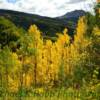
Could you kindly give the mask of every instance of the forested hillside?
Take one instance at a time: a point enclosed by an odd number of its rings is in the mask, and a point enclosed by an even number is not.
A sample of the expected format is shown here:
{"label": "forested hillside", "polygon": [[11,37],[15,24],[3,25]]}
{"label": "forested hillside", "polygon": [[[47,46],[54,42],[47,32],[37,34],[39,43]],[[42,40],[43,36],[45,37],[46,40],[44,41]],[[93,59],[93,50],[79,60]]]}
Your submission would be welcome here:
{"label": "forested hillside", "polygon": [[[77,10],[59,17],[51,18],[43,16],[33,14],[29,14],[22,12],[7,10],[0,9],[0,16],[1,16],[7,19],[12,22],[17,26],[22,28],[26,30],[28,29],[30,25],[34,24],[37,25],[37,26],[43,33],[44,38],[46,36],[52,37],[56,35],[55,33],[58,32],[62,32],[65,27],[67,27],[68,31],[71,31],[69,32],[71,36],[72,35],[74,30],[75,30],[77,23],[77,22],[79,18],[80,17],[86,14],[86,12],[81,10]],[[74,15],[76,16],[73,16]]]}
{"label": "forested hillside", "polygon": [[[56,32],[53,40],[50,38],[44,38],[43,32],[39,30],[39,28],[35,25],[34,24],[30,26],[28,30],[24,30],[24,29],[17,26],[14,23],[3,17],[0,17],[0,97],[4,100],[44,100],[56,100],[59,96],[60,100],[99,100],[100,98],[100,43],[100,12],[98,12],[96,7],[96,15],[87,14],[79,18],[75,29],[74,32],[73,36],[71,36],[67,28],[63,29],[63,31],[61,32]],[[60,27],[55,27],[58,28]]]}

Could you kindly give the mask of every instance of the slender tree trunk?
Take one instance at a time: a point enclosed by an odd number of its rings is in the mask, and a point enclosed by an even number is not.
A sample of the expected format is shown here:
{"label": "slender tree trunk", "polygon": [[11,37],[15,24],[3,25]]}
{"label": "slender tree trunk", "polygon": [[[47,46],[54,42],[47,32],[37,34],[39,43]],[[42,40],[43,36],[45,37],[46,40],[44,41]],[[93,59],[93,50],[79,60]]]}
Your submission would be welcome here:
{"label": "slender tree trunk", "polygon": [[22,100],[22,96],[23,84],[23,72],[24,62],[24,58],[23,60],[24,56],[23,55],[22,60],[22,69],[20,73],[20,91],[21,93],[19,97],[20,97],[19,100]]}
{"label": "slender tree trunk", "polygon": [[37,64],[36,60],[37,62],[36,57],[35,55],[35,59],[34,72],[34,82],[36,87],[37,81]]}
{"label": "slender tree trunk", "polygon": [[[35,54],[35,58],[34,61],[35,59],[34,70],[34,82],[36,87],[37,81],[37,51]],[[37,43],[36,41],[35,48],[36,50],[37,48]]]}
{"label": "slender tree trunk", "polygon": [[5,100],[7,100],[8,92],[8,66],[6,64],[6,68],[5,72],[6,70],[5,74],[6,78],[5,77],[6,81],[5,81],[6,83],[5,86],[6,84],[5,89],[6,87],[5,94]]}

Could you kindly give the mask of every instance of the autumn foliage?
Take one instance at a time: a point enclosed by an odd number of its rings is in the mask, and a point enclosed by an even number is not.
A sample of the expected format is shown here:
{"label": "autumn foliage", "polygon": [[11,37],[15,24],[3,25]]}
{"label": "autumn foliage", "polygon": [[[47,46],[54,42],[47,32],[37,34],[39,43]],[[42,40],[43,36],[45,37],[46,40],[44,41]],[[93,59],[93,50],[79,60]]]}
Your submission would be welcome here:
{"label": "autumn foliage", "polygon": [[[24,88],[29,90],[32,87],[44,87],[47,89],[54,87],[61,86],[61,85],[66,87],[71,86],[72,86],[77,89],[77,84],[80,88],[85,82],[89,83],[91,79],[95,80],[96,78],[96,80],[100,79],[99,75],[100,65],[99,61],[100,61],[99,53],[100,33],[100,29],[98,26],[94,26],[93,30],[89,37],[87,31],[88,27],[87,20],[85,16],[84,16],[80,18],[79,19],[74,37],[69,36],[68,30],[66,29],[61,33],[57,33],[56,35],[57,40],[53,41],[49,39],[44,39],[42,35],[42,32],[40,32],[36,25],[31,25],[28,31],[28,32],[19,37],[17,41],[15,42],[10,43],[14,45],[13,48],[9,48],[13,46],[11,45],[7,45],[3,47],[1,47],[0,52],[0,83],[1,87],[4,87],[4,91],[9,92],[18,92],[19,90]],[[69,79],[71,83],[67,83],[69,82]]]}

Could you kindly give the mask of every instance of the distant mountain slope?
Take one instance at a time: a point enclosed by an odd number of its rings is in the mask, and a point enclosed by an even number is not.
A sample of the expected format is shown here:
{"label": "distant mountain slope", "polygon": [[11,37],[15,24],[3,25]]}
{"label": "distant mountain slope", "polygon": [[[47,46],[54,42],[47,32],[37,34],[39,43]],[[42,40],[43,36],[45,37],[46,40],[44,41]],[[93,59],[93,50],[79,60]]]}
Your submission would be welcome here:
{"label": "distant mountain slope", "polygon": [[63,31],[64,28],[68,28],[70,34],[72,34],[76,26],[77,21],[79,17],[84,15],[85,13],[84,11],[78,10],[80,11],[75,11],[64,15],[64,16],[53,18],[46,17],[33,14],[29,14],[22,12],[7,10],[5,10],[1,9],[0,12],[0,16],[2,16],[8,19],[13,22],[16,26],[24,28],[26,30],[28,29],[30,25],[35,24],[36,24],[43,33],[44,35],[49,36],[55,36],[56,31],[57,32],[59,32]]}
{"label": "distant mountain slope", "polygon": [[86,12],[82,10],[74,10],[76,11],[69,12],[66,14],[57,18],[62,19],[68,19],[73,18],[71,19],[76,18],[76,19],[79,18],[80,16],[84,16],[84,15]]}

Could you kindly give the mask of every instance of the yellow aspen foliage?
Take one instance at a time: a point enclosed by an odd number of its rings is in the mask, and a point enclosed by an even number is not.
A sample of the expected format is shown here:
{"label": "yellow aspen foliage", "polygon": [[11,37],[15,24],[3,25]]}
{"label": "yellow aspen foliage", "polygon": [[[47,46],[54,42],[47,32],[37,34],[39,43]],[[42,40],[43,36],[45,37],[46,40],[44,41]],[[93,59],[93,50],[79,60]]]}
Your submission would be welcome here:
{"label": "yellow aspen foliage", "polygon": [[[87,21],[85,16],[79,18],[76,29],[76,33],[72,36],[68,35],[68,30],[65,28],[63,32],[58,34],[51,40],[44,37],[41,32],[36,25],[31,25],[27,33],[23,34],[23,36],[20,36],[15,46],[17,51],[13,50],[9,46],[5,46],[0,48],[0,86],[4,87],[6,92],[21,92],[21,95],[24,95],[24,89],[28,90],[32,90],[29,88],[32,87],[36,86],[40,88],[33,89],[32,91],[36,92],[37,94],[41,94],[45,92],[45,89],[51,88],[54,86],[62,85],[61,82],[64,83],[64,87],[71,83],[72,81],[71,86],[72,86],[74,82],[80,87],[82,81],[82,84],[86,82],[87,78],[85,77],[89,76],[91,80],[94,68],[95,69],[99,70],[99,63],[100,59],[99,55],[99,51],[100,35],[100,30],[99,25],[95,23],[95,21],[92,22],[99,26],[94,27],[92,32],[88,34],[87,30],[91,30],[92,24],[90,28],[87,24],[88,23],[89,23],[90,19],[96,19],[93,17],[94,18],[87,16],[90,18],[88,22],[88,20]],[[72,78],[68,83],[68,84],[66,82],[68,78],[68,81],[70,77]],[[44,86],[47,88],[42,88],[42,86]],[[100,3],[100,0],[98,0],[98,3]],[[54,38],[56,38],[55,40],[54,42]],[[97,74],[100,72],[96,72]],[[3,85],[1,84],[4,83]]]}
{"label": "yellow aspen foliage", "polygon": [[[69,49],[70,39],[71,39],[67,32],[67,30],[66,28],[63,32],[63,34],[59,34],[58,37],[56,44],[55,42],[56,49],[57,51],[55,52],[58,52],[57,58],[58,56],[58,62],[57,66],[59,66],[60,67],[62,63],[63,65],[64,71],[66,72],[66,76],[68,74],[70,66],[69,65],[69,57],[70,59],[69,53]],[[58,67],[58,69],[59,69],[59,68]]]}
{"label": "yellow aspen foliage", "polygon": [[34,60],[33,58],[34,62],[33,60],[34,64],[33,66],[34,68],[34,76],[33,74],[34,78],[34,81],[37,83],[42,83],[44,78],[45,70],[46,69],[42,67],[46,67],[42,65],[43,63],[43,58],[42,60],[43,56],[42,53],[43,55],[43,47],[44,49],[43,44],[43,40],[41,36],[41,32],[39,31],[35,25],[32,25],[29,29],[29,34],[33,34],[30,36],[33,36],[34,41],[33,46],[34,44],[35,51]]}
{"label": "yellow aspen foliage", "polygon": [[36,85],[37,84],[43,85],[44,84],[50,84],[53,86],[55,81],[59,81],[59,71],[61,71],[60,68],[62,65],[64,77],[67,77],[68,75],[72,75],[73,73],[74,66],[78,63],[79,60],[81,55],[80,51],[85,48],[90,44],[90,41],[84,36],[86,36],[86,32],[87,28],[85,17],[80,17],[80,19],[79,19],[76,31],[77,31],[72,43],[71,42],[71,38],[68,34],[68,30],[66,29],[64,29],[63,33],[59,33],[58,36],[57,41],[53,42],[50,40],[45,40],[41,37],[41,33],[35,25],[30,26],[28,35],[32,38],[33,42],[31,42],[28,44],[28,48],[34,48],[35,50],[35,52],[33,56],[31,55],[24,57],[24,63],[25,65],[29,65],[33,66],[30,68],[33,70],[29,70],[26,74],[24,72],[23,81],[25,87],[29,86],[33,83],[32,82]]}
{"label": "yellow aspen foliage", "polygon": [[44,88],[37,88],[33,90],[36,92],[34,93],[41,94],[45,92]]}
{"label": "yellow aspen foliage", "polygon": [[85,17],[80,17],[78,21],[78,24],[76,30],[76,34],[74,38],[75,39],[74,42],[75,43],[79,44],[83,42],[84,37],[86,30],[87,27],[85,21]]}
{"label": "yellow aspen foliage", "polygon": [[71,39],[69,35],[68,34],[68,30],[65,28],[63,32],[66,44],[69,44],[70,43],[70,39]]}
{"label": "yellow aspen foliage", "polygon": [[99,36],[100,36],[100,28],[96,27],[94,27],[93,31],[94,35]]}
{"label": "yellow aspen foliage", "polygon": [[18,55],[15,53],[11,53],[11,57],[10,55],[11,59],[11,62],[14,67],[13,68],[12,72],[15,72],[19,70],[19,68],[20,70],[22,66],[20,65],[22,64],[18,58]]}
{"label": "yellow aspen foliage", "polygon": [[11,92],[17,92],[19,88],[19,80],[18,79],[14,79],[9,76],[8,75],[8,79],[9,83],[8,84],[10,93]]}
{"label": "yellow aspen foliage", "polygon": [[[24,61],[24,63],[27,65],[32,65],[32,70],[34,71],[30,71],[31,73],[30,78],[32,74],[34,76],[31,78],[35,84],[42,84],[40,85],[46,84],[50,84],[54,85],[54,81],[58,81],[59,79],[59,75],[58,75],[60,70],[60,66],[64,66],[61,68],[63,68],[65,76],[66,77],[71,74],[73,73],[73,71],[75,64],[77,64],[79,60],[78,58],[80,58],[80,53],[79,51],[83,49],[89,44],[89,41],[85,38],[87,26],[86,27],[86,22],[85,17],[81,17],[78,22],[77,28],[77,32],[72,43],[71,42],[71,37],[67,34],[68,30],[66,29],[62,32],[64,33],[59,33],[58,36],[57,41],[53,42],[50,40],[49,39],[44,41],[45,40],[41,37],[41,33],[35,25],[32,25],[29,29],[29,36],[31,36],[33,40],[33,42],[29,43],[28,47],[30,48],[34,48],[35,49],[35,53],[32,58],[31,56],[25,58]],[[29,79],[29,75],[27,72],[25,76],[24,74],[24,82],[26,85],[27,86],[31,84],[33,82],[29,81],[30,82],[26,81],[31,79]]]}
{"label": "yellow aspen foliage", "polygon": [[30,34],[34,37],[36,38],[34,39],[40,39],[41,34],[36,25],[31,25],[29,29],[29,34]]}
{"label": "yellow aspen foliage", "polygon": [[80,36],[81,32],[83,34],[85,34],[87,26],[86,25],[86,21],[85,16],[81,17],[80,17],[78,21],[78,24],[76,30],[78,35]]}
{"label": "yellow aspen foliage", "polygon": [[51,56],[52,50],[52,45],[53,45],[51,40],[46,40],[45,47],[46,52],[45,52],[47,56],[47,61],[46,70],[47,78],[46,82],[50,83],[48,82],[53,78],[52,75],[53,71],[52,73],[53,69],[52,71],[52,63],[53,63],[51,58],[52,54]]}
{"label": "yellow aspen foliage", "polygon": [[23,85],[25,88],[29,88],[32,84],[33,82],[32,78],[33,79],[32,77],[34,76],[30,73],[26,73],[28,74],[23,74]]}
{"label": "yellow aspen foliage", "polygon": [[[74,37],[74,43],[75,49],[76,47],[79,51],[82,50],[84,50],[84,48],[86,48],[90,43],[91,45],[91,41],[89,39],[88,40],[86,36],[87,32],[86,34],[87,26],[86,19],[83,15],[83,17],[79,17],[81,18],[79,19],[76,31],[76,35]],[[79,50],[79,49],[80,49],[80,50]]]}
{"label": "yellow aspen foliage", "polygon": [[57,80],[58,79],[58,75],[57,77],[58,74],[59,68],[59,61],[58,52],[55,47],[55,44],[53,44],[51,50],[51,69],[53,76],[53,80]]}
{"label": "yellow aspen foliage", "polygon": [[[8,87],[11,92],[17,92],[19,88],[19,77],[16,75],[20,69],[21,70],[22,67],[22,63],[18,60],[18,55],[16,53],[11,53],[11,55],[10,55],[11,64],[12,66],[11,66],[13,68],[13,70],[10,70],[10,72],[8,76]],[[13,78],[10,76],[13,75]],[[16,73],[16,74],[15,74]]]}

